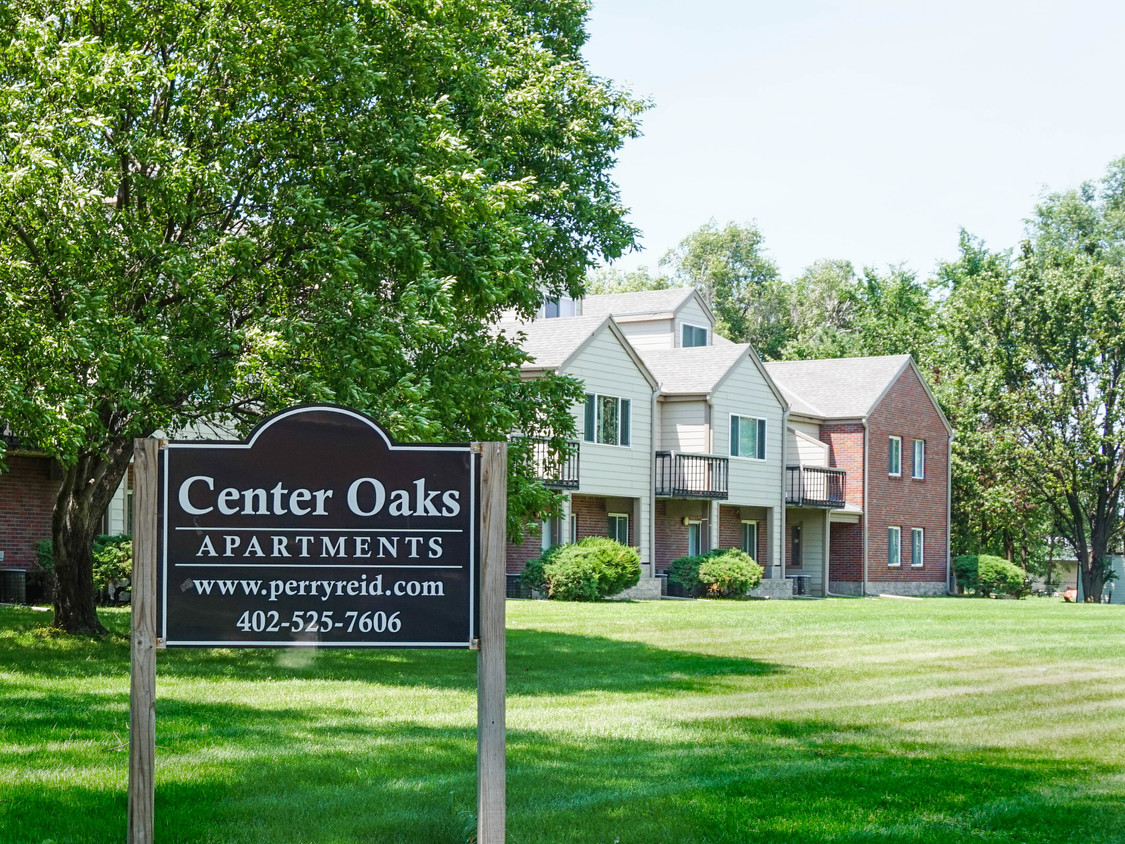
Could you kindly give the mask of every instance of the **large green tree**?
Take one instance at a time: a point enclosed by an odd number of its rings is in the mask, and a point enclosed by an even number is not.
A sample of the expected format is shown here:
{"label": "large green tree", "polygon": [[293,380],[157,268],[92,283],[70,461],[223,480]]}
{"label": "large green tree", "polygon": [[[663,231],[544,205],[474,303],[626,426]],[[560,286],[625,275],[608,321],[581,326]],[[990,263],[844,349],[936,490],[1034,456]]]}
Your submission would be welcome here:
{"label": "large green tree", "polygon": [[[565,380],[519,381],[520,351],[491,327],[505,308],[531,314],[546,294],[578,293],[587,268],[630,247],[634,238],[609,173],[623,140],[635,134],[640,103],[591,74],[581,58],[587,4],[581,0],[458,0],[321,0],[29,0],[0,7],[0,415],[18,436],[55,456],[64,469],[52,528],[58,579],[54,624],[69,631],[97,632],[89,548],[106,504],[127,468],[134,438],[216,417],[244,430],[263,415],[294,402],[333,401],[373,413],[400,439],[499,439],[514,429],[566,436],[577,385]],[[516,478],[514,510],[544,504],[542,488]]]}
{"label": "large green tree", "polygon": [[777,357],[788,335],[787,314],[780,273],[775,263],[766,256],[761,232],[755,224],[728,223],[721,228],[712,220],[688,236],[661,259],[661,266],[668,269],[676,283],[696,288],[715,313],[717,332],[737,342],[750,342],[765,359]]}
{"label": "large green tree", "polygon": [[972,475],[964,477],[979,509],[995,506],[1017,531],[1028,525],[1039,533],[1057,532],[1070,544],[1078,560],[1085,599],[1099,601],[1110,569],[1106,558],[1122,535],[1122,491],[1125,480],[1125,337],[1119,329],[1125,317],[1125,161],[1114,162],[1101,182],[1045,197],[1029,223],[1028,236],[1015,260],[990,253],[963,238],[961,262],[944,270],[950,293],[943,306],[949,373],[963,402],[961,430]]}

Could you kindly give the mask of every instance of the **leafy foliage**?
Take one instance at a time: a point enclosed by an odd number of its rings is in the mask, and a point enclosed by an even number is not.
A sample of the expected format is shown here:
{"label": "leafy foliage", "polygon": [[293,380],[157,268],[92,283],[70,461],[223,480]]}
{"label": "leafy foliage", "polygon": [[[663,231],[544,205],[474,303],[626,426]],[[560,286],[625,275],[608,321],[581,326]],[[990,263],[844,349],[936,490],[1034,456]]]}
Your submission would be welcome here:
{"label": "leafy foliage", "polygon": [[93,571],[95,588],[105,590],[111,582],[123,582],[131,580],[133,565],[133,550],[132,537],[127,535],[101,536],[94,542],[93,553],[94,567]]}
{"label": "leafy foliage", "polygon": [[672,562],[668,571],[669,581],[682,587],[687,594],[694,597],[736,598],[743,597],[761,582],[765,570],[744,552],[736,549],[716,549],[706,554],[682,557]]}
{"label": "leafy foliage", "polygon": [[528,562],[522,575],[523,582],[533,588],[544,590],[550,599],[569,601],[594,601],[615,595],[636,584],[640,576],[640,558],[637,550],[605,537],[588,537],[577,543],[552,547],[539,558]]}
{"label": "leafy foliage", "polygon": [[1019,598],[1029,593],[1029,587],[1027,573],[1004,558],[991,555],[962,555],[954,558],[954,565],[957,581],[963,590],[972,592],[984,598],[997,593]]}
{"label": "leafy foliage", "polygon": [[775,263],[765,256],[762,234],[756,225],[729,223],[720,229],[712,220],[687,237],[661,260],[661,266],[667,267],[678,284],[695,287],[715,313],[718,332],[737,342],[751,342],[763,357],[772,358],[778,355],[785,339],[784,301],[779,272]]}
{"label": "leafy foliage", "polygon": [[[609,172],[643,105],[589,72],[581,57],[587,4],[475,0],[443,4],[283,0],[172,0],[154,5],[125,0],[30,0],[0,8],[0,307],[0,415],[17,435],[59,459],[64,468],[54,539],[59,581],[55,624],[74,631],[100,632],[91,594],[90,540],[131,456],[131,439],[217,417],[244,432],[267,413],[301,402],[335,402],[371,413],[401,441],[501,439],[514,429],[570,437],[577,387],[571,380],[518,378],[523,352],[491,328],[505,309],[532,314],[544,295],[579,292],[587,268],[632,247],[635,232],[626,220]],[[524,475],[513,478],[510,523],[520,525],[557,500]]]}

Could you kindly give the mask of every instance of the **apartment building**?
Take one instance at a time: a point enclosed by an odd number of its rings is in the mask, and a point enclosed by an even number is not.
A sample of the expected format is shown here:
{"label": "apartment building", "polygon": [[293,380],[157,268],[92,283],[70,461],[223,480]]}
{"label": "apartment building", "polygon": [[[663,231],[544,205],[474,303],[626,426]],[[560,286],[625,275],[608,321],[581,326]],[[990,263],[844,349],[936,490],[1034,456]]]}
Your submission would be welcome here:
{"label": "apartment building", "polygon": [[[625,381],[652,386],[650,453],[632,450],[627,484],[637,484],[631,497],[617,487],[616,500],[592,507],[581,492],[570,492],[566,511],[572,527],[545,525],[540,538],[509,550],[509,573],[514,576],[543,546],[596,532],[620,538],[623,530],[611,511],[632,508],[650,520],[652,534],[632,539],[642,552],[646,577],[663,574],[675,558],[716,548],[743,548],[766,569],[760,594],[772,596],[846,594],[944,594],[948,581],[950,427],[910,356],[762,364],[752,348],[715,335],[713,314],[694,289],[678,289],[592,296],[578,302],[548,303],[535,321],[517,327],[525,333],[524,348],[534,359],[523,370],[528,377],[545,370],[590,375],[586,405],[574,409],[582,440],[578,445],[583,486],[606,455],[592,447],[590,432],[603,417],[590,410],[604,389],[622,392]],[[621,369],[585,338],[596,328],[617,340],[616,359],[630,361]],[[575,526],[574,512],[586,513],[584,533]],[[639,480],[646,458],[649,483]]]}

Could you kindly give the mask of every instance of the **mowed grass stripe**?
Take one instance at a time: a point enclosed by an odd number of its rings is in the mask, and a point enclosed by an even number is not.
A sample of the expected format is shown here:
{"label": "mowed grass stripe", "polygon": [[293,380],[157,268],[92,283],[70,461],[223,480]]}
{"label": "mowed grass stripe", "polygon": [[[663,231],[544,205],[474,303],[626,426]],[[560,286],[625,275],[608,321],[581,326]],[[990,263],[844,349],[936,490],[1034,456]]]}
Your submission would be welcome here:
{"label": "mowed grass stripe", "polygon": [[[586,605],[509,601],[509,842],[533,842],[1118,842],[1125,841],[1125,619],[1119,607],[1072,606],[1050,601],[920,601],[674,602]],[[471,837],[475,804],[475,655],[464,652],[216,650],[162,651],[158,661],[157,839],[163,842],[465,842]],[[127,612],[103,613],[117,635],[101,642],[64,639],[40,632],[45,614],[0,607],[0,842],[103,842],[124,838],[128,691]]]}

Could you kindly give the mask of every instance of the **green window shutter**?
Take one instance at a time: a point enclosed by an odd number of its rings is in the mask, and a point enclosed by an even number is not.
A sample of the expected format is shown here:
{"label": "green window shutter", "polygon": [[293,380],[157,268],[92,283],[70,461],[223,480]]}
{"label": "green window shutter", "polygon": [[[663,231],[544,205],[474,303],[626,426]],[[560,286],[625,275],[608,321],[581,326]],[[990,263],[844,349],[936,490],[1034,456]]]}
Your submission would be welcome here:
{"label": "green window shutter", "polygon": [[592,394],[586,394],[584,436],[584,440],[591,443],[595,442],[595,396]]}
{"label": "green window shutter", "polygon": [[620,444],[623,446],[631,446],[631,434],[630,430],[631,422],[631,399],[621,399],[620,406],[620,423],[621,427],[620,438]]}
{"label": "green window shutter", "polygon": [[736,416],[730,416],[730,456],[739,456],[739,429],[740,417]]}
{"label": "green window shutter", "polygon": [[766,419],[759,419],[757,422],[757,452],[756,457],[759,459],[765,459],[766,455]]}

